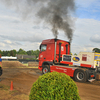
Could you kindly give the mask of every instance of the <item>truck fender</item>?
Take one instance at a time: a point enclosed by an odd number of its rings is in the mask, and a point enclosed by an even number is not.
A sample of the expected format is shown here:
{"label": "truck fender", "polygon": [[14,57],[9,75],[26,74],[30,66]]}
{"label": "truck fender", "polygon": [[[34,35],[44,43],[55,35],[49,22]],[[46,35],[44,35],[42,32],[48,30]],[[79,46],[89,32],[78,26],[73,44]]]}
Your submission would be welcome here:
{"label": "truck fender", "polygon": [[47,61],[46,63],[46,61],[42,63],[42,67],[45,65],[50,65],[48,66],[53,65],[53,62],[51,62]]}
{"label": "truck fender", "polygon": [[46,61],[42,63],[42,67],[45,67],[43,66],[48,65],[49,69],[50,72],[50,65],[53,65],[53,62],[51,62],[47,61],[46,63]]}

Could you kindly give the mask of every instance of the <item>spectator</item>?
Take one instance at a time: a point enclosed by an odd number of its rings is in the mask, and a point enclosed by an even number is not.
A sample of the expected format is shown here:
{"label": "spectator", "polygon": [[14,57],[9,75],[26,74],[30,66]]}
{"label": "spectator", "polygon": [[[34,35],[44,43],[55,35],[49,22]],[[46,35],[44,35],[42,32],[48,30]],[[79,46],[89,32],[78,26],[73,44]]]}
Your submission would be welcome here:
{"label": "spectator", "polygon": [[[0,56],[0,77],[2,74],[2,64],[1,53]],[[1,77],[0,80],[1,82]]]}

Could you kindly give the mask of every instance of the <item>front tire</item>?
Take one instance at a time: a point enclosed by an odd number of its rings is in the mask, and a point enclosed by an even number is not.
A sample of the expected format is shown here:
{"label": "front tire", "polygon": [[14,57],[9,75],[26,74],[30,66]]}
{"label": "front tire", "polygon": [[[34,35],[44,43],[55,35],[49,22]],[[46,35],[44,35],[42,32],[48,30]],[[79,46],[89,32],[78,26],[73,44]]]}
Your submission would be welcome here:
{"label": "front tire", "polygon": [[49,65],[44,65],[42,69],[42,74],[44,74],[50,72],[50,70]]}
{"label": "front tire", "polygon": [[86,71],[79,69],[75,71],[74,76],[74,80],[78,82],[86,82],[87,80],[87,76]]}

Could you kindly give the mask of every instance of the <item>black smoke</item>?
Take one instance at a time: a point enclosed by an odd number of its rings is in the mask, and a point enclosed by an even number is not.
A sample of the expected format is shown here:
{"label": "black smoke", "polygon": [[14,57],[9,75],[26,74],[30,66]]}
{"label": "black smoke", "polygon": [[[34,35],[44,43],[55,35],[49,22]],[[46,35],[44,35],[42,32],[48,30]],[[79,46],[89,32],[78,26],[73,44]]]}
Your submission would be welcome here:
{"label": "black smoke", "polygon": [[23,16],[28,17],[33,14],[39,17],[41,20],[42,21],[46,22],[46,23],[51,25],[52,29],[52,31],[55,37],[59,34],[59,30],[65,31],[64,32],[67,37],[68,37],[69,41],[71,41],[73,36],[73,20],[71,16],[71,14],[75,12],[75,4],[74,0],[0,0],[3,3],[7,6],[14,9],[18,12],[20,12]]}

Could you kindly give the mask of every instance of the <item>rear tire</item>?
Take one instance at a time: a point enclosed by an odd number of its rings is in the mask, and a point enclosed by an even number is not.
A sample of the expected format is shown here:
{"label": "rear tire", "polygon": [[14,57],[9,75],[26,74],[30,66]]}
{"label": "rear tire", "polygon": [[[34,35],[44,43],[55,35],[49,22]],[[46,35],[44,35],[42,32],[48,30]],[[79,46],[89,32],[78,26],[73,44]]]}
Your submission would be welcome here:
{"label": "rear tire", "polygon": [[74,80],[78,82],[86,82],[87,80],[87,76],[86,71],[79,69],[75,71],[74,76]]}
{"label": "rear tire", "polygon": [[50,70],[49,65],[44,65],[42,69],[42,74],[44,74],[50,72]]}

